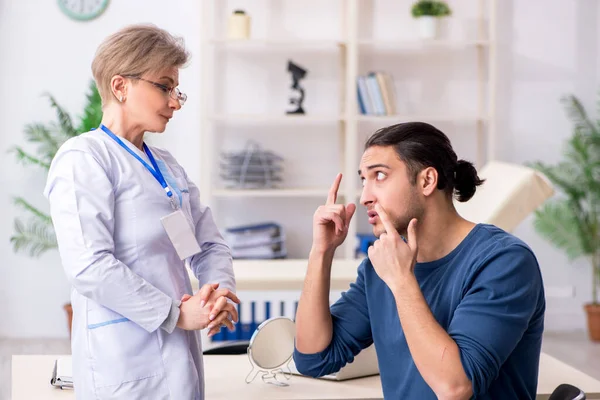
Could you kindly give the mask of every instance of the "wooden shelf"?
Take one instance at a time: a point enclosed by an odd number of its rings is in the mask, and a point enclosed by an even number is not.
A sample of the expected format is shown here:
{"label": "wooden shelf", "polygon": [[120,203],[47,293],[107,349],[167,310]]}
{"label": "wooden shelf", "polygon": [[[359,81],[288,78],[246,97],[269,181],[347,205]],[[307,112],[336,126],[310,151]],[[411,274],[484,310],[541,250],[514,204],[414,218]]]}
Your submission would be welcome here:
{"label": "wooden shelf", "polygon": [[358,115],[356,119],[360,122],[384,123],[389,124],[412,121],[441,122],[483,122],[487,121],[487,117],[483,116],[471,115],[451,114],[443,115],[442,114],[436,115],[417,114],[413,115],[385,115],[381,116],[375,115]]}
{"label": "wooden shelf", "polygon": [[213,196],[220,197],[321,197],[325,199],[329,193],[327,188],[320,189],[312,188],[296,188],[294,189],[215,189],[212,193]]}
{"label": "wooden shelf", "polygon": [[283,50],[288,51],[292,49],[295,51],[300,50],[304,51],[325,50],[335,50],[346,46],[346,42],[334,40],[306,39],[244,39],[237,40],[233,39],[213,39],[208,42],[218,48],[237,50],[262,51]]}
{"label": "wooden shelf", "polygon": [[311,124],[336,123],[344,120],[344,116],[326,115],[288,115],[284,114],[280,115],[262,114],[221,114],[210,117],[209,119],[215,122],[226,123],[243,123],[266,124],[280,125],[289,124],[293,125],[302,124]]}
{"label": "wooden shelf", "polygon": [[[214,122],[225,123],[264,124],[281,125],[288,124],[292,125],[303,124],[323,124],[335,123],[349,120],[349,116],[317,115],[280,115],[258,114],[220,114],[208,118]],[[455,121],[464,122],[473,122],[480,121],[485,122],[488,118],[484,116],[461,114],[435,114],[429,115],[425,114],[387,115],[371,115],[357,114],[352,117],[361,122],[390,123],[406,121],[434,121],[451,122]]]}
{"label": "wooden shelf", "polygon": [[[308,259],[250,260],[234,259],[233,264],[237,290],[301,290],[306,275]],[[347,290],[350,284],[356,280],[358,267],[362,260],[354,259],[334,259],[331,272],[331,290]],[[188,271],[194,292],[198,289],[198,282],[188,267]]]}
{"label": "wooden shelf", "polygon": [[361,48],[361,50],[388,50],[392,51],[405,50],[415,50],[432,49],[441,50],[445,49],[449,50],[470,48],[485,47],[489,46],[490,42],[485,40],[460,41],[454,40],[415,40],[393,41],[367,40],[359,40],[358,44]]}

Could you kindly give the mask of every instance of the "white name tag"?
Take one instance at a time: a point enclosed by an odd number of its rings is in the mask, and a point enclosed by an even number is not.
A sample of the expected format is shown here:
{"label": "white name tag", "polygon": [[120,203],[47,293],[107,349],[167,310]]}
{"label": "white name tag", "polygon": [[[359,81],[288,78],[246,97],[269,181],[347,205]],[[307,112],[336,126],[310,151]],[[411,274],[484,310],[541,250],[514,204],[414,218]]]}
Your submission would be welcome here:
{"label": "white name tag", "polygon": [[161,218],[161,222],[178,255],[182,261],[202,251],[197,241],[193,231],[185,215],[181,209],[180,209],[166,216]]}

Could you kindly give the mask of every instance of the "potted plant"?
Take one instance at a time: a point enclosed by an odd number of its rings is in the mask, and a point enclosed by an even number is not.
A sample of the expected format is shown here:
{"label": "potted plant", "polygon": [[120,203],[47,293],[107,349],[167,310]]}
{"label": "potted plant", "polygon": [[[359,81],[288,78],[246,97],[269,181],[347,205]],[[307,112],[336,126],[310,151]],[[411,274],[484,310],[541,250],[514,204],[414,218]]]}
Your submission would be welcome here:
{"label": "potted plant", "polygon": [[557,247],[565,251],[570,260],[585,256],[591,266],[592,302],[584,305],[586,311],[590,340],[600,341],[600,307],[598,290],[600,286],[600,120],[592,121],[588,116],[585,109],[575,96],[567,96],[561,100],[566,108],[568,116],[574,124],[573,135],[568,141],[564,150],[564,159],[555,165],[548,165],[537,161],[531,166],[545,174],[562,193],[561,197],[551,200],[535,212],[534,226],[538,233]]}
{"label": "potted plant", "polygon": [[439,19],[443,17],[451,15],[451,10],[445,1],[429,0],[420,0],[412,5],[412,16],[417,19],[419,26],[419,32],[422,39],[434,39],[438,37],[439,27]]}
{"label": "potted plant", "polygon": [[[84,111],[75,127],[70,115],[58,104],[53,96],[47,94],[51,107],[56,111],[57,121],[48,124],[32,123],[25,126],[24,132],[28,142],[37,145],[36,153],[31,153],[18,146],[14,147],[11,151],[15,153],[18,162],[27,166],[31,165],[43,169],[47,174],[51,162],[60,146],[68,139],[99,126],[102,118],[101,100],[94,81],[91,81]],[[50,215],[35,207],[23,197],[15,197],[14,204],[23,209],[28,216],[26,221],[18,217],[14,220],[14,233],[10,240],[16,253],[26,253],[32,257],[39,257],[44,253],[57,247],[56,239]],[[67,313],[69,332],[71,332],[72,309],[70,303],[64,306]]]}

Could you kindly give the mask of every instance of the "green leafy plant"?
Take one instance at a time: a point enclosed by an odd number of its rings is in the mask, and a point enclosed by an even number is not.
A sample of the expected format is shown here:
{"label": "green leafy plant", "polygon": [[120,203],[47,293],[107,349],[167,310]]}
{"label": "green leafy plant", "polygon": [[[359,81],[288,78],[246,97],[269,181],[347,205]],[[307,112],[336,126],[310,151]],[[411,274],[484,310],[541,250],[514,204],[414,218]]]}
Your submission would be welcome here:
{"label": "green leafy plant", "polygon": [[[16,156],[18,162],[26,166],[35,166],[48,172],[51,162],[60,146],[69,139],[99,126],[102,118],[101,100],[94,81],[92,80],[89,86],[84,112],[79,118],[78,125],[74,125],[71,116],[58,104],[53,96],[47,93],[45,94],[56,114],[56,121],[47,124],[33,123],[26,125],[24,131],[27,141],[38,147],[34,153],[28,151],[18,145],[11,150]],[[15,205],[24,210],[28,217],[26,221],[18,217],[14,220],[14,234],[10,239],[14,252],[26,252],[33,257],[37,257],[49,250],[57,247],[56,239],[50,216],[32,205],[22,197],[17,197],[13,200]]]}
{"label": "green leafy plant", "polygon": [[420,0],[413,4],[411,11],[412,11],[412,16],[416,18],[424,16],[442,17],[451,15],[451,10],[447,3],[443,1],[429,0]]}
{"label": "green leafy plant", "polygon": [[[598,304],[598,289],[600,285],[600,120],[592,120],[579,100],[572,95],[565,97],[561,100],[565,107],[569,118],[573,123],[573,134],[566,143],[563,160],[555,165],[550,165],[539,162],[530,165],[544,174],[564,194],[559,198],[553,199],[535,212],[534,226],[538,233],[557,247],[565,251],[570,260],[585,256],[592,265],[592,304]],[[600,112],[600,100],[597,108]]]}

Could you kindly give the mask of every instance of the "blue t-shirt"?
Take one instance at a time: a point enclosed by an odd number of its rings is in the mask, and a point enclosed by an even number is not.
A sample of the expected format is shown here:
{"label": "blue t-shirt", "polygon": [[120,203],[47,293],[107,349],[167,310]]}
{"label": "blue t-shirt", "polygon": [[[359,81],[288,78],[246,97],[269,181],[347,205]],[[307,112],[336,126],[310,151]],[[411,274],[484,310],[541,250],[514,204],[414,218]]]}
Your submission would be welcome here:
{"label": "blue t-shirt", "polygon": [[[536,258],[528,246],[515,237],[492,225],[480,224],[475,226],[465,239],[451,252],[440,260],[416,264],[414,272],[423,294],[436,320],[458,345],[464,370],[472,385],[475,399],[535,399],[544,320],[545,304],[542,278]],[[435,394],[421,376],[413,360],[401,326],[394,297],[390,289],[378,276],[369,260],[365,259],[359,267],[357,280],[331,308],[333,324],[333,339],[324,351],[314,354],[303,354],[295,350],[294,359],[297,369],[303,374],[316,377],[336,372],[362,350],[374,343],[376,348],[384,396],[388,399],[436,399]]]}

